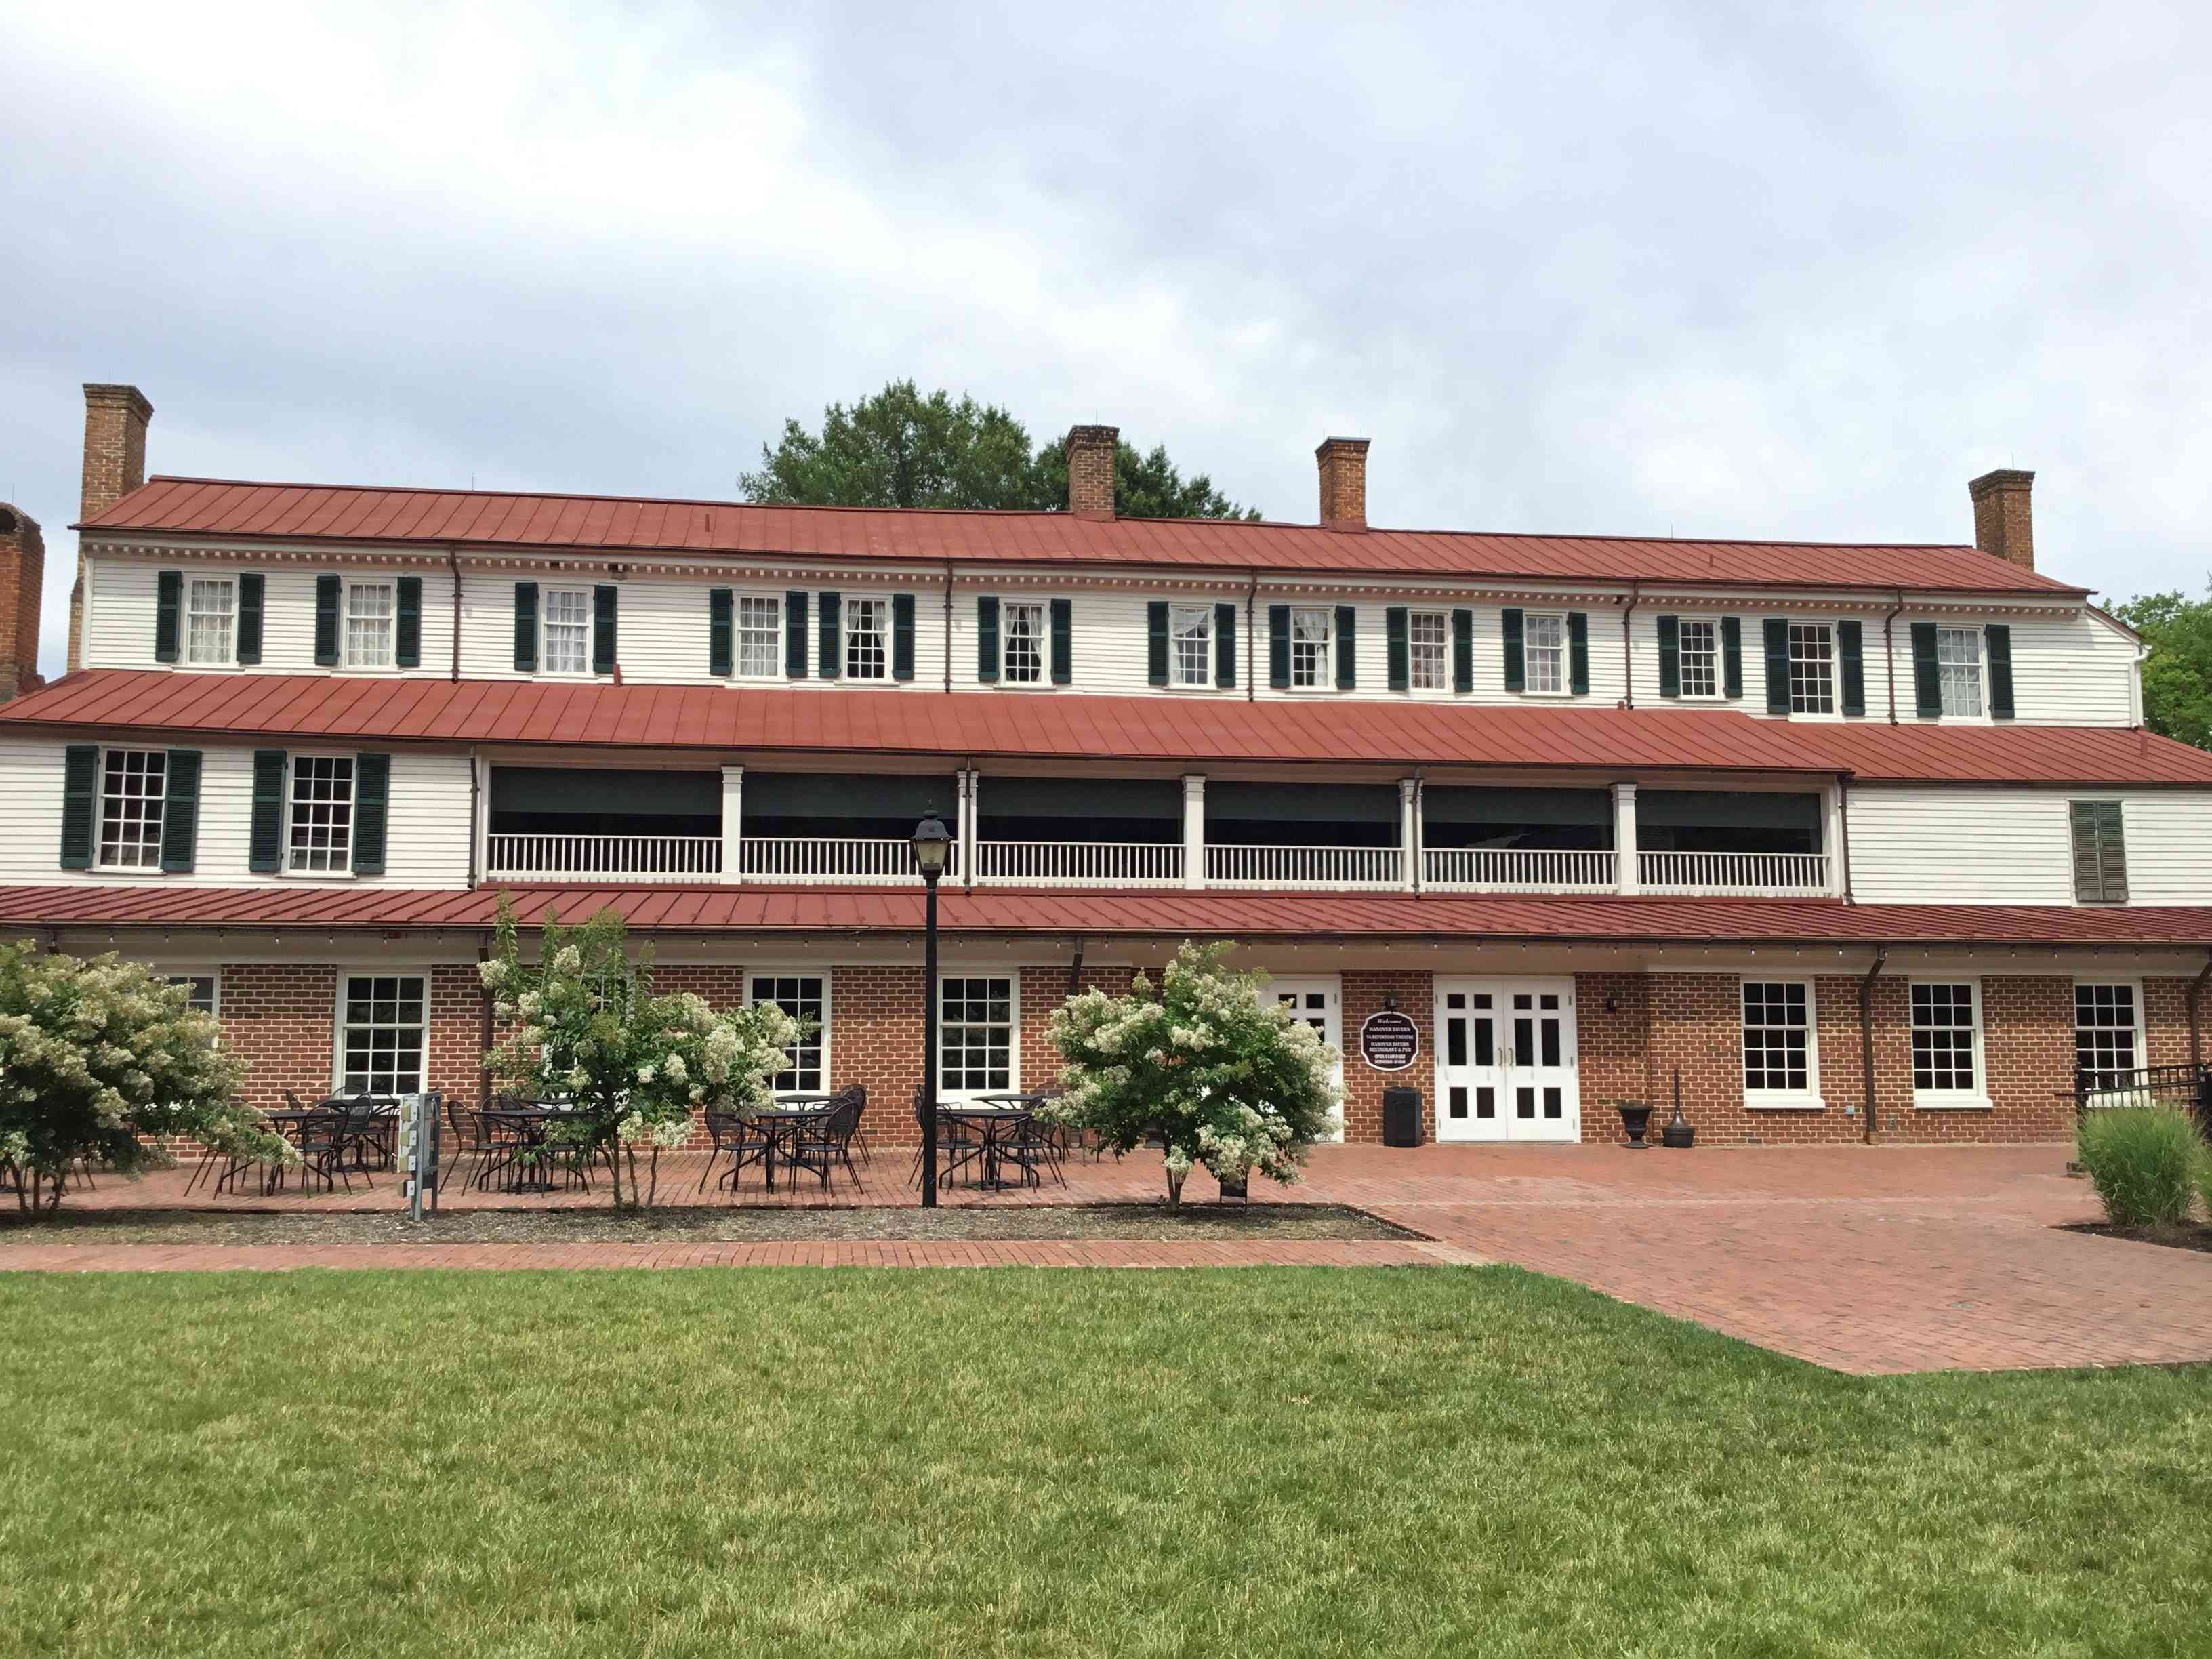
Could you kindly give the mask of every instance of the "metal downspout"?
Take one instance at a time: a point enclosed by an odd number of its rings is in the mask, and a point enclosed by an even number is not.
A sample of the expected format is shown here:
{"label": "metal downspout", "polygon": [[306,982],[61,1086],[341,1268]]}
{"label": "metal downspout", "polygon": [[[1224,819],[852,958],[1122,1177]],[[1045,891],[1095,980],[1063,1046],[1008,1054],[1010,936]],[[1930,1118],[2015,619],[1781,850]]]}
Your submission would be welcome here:
{"label": "metal downspout", "polygon": [[2212,952],[2208,952],[2207,961],[2192,983],[2187,999],[2191,1064],[2201,1067],[2204,1061],[2201,1018],[2205,991],[2209,981],[2212,981]]}
{"label": "metal downspout", "polygon": [[1070,964],[1066,994],[1071,997],[1076,995],[1080,988],[1086,940],[1079,934],[1074,939],[1073,957]]}
{"label": "metal downspout", "polygon": [[462,585],[457,547],[449,546],[449,565],[452,574],[452,604],[451,654],[449,680],[456,684],[460,678],[461,642]]}
{"label": "metal downspout", "polygon": [[1898,724],[1895,679],[1895,657],[1893,625],[1894,620],[1905,606],[1904,592],[1896,589],[1896,605],[1886,616],[1883,623],[1889,723],[1893,726]]}
{"label": "metal downspout", "polygon": [[944,690],[948,694],[951,691],[954,566],[948,561],[945,569],[943,605],[944,629]]}
{"label": "metal downspout", "polygon": [[1638,582],[1632,581],[1628,603],[1623,612],[1624,683],[1626,690],[1622,706],[1632,710],[1635,708],[1632,631],[1630,619],[1639,601],[1640,589]]}
{"label": "metal downspout", "polygon": [[1873,965],[1859,983],[1859,1006],[1862,1044],[1863,1143],[1873,1145],[1876,1135],[1877,1095],[1875,1084],[1873,1001],[1875,980],[1883,973],[1887,960],[1887,947],[1877,947]]}
{"label": "metal downspout", "polygon": [[1256,571],[1250,576],[1247,601],[1247,641],[1244,668],[1248,702],[1255,701],[1258,668],[1256,655],[1256,592],[1258,581]]}

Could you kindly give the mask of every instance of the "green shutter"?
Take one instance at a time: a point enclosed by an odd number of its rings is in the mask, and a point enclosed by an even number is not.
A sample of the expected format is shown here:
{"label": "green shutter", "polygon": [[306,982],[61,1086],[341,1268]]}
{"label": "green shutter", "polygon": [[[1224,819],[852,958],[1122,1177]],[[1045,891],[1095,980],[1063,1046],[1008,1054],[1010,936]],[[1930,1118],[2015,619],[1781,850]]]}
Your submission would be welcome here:
{"label": "green shutter", "polygon": [[1357,613],[1354,606],[1340,605],[1335,608],[1335,678],[1338,690],[1354,690],[1357,685]]}
{"label": "green shutter", "polygon": [[1000,600],[995,597],[984,596],[977,599],[977,677],[980,683],[995,684],[1000,677]]}
{"label": "green shutter", "polygon": [[824,591],[819,594],[817,627],[817,664],[819,677],[825,680],[836,680],[842,676],[842,599],[839,592]]}
{"label": "green shutter", "polygon": [[1942,713],[1936,623],[1930,622],[1915,622],[1910,627],[1916,714],[1922,718],[1940,718]]}
{"label": "green shutter", "polygon": [[395,667],[405,669],[419,667],[421,658],[422,612],[422,578],[416,576],[402,576],[396,580]]}
{"label": "green shutter", "polygon": [[2008,624],[1988,624],[1984,630],[1990,691],[1990,709],[1992,718],[2008,720],[2015,715],[2011,636]]}
{"label": "green shutter", "polygon": [[1164,686],[1169,684],[1170,606],[1165,601],[1152,601],[1147,604],[1147,683],[1154,686]]}
{"label": "green shutter", "polygon": [[1723,694],[1729,699],[1741,699],[1743,691],[1741,628],[1741,618],[1730,616],[1722,618],[1720,626],[1723,661]]}
{"label": "green shutter", "polygon": [[1790,666],[1790,624],[1786,618],[1766,618],[1763,623],[1766,704],[1769,714],[1786,715],[1791,712],[1792,702]]}
{"label": "green shutter", "polygon": [[915,677],[915,596],[909,592],[899,592],[892,597],[893,628],[892,631],[891,677],[895,681],[911,681]]}
{"label": "green shutter", "polygon": [[87,870],[92,867],[94,845],[99,750],[95,745],[71,745],[64,750],[64,772],[59,863],[61,868]]}
{"label": "green shutter", "polygon": [[2076,899],[2084,903],[2124,903],[2129,899],[2122,804],[2118,801],[2070,801],[2069,816]]}
{"label": "green shutter", "polygon": [[1680,620],[1677,616],[1663,614],[1656,617],[1659,693],[1662,698],[1677,698],[1680,694]]}
{"label": "green shutter", "polygon": [[1050,629],[1050,675],[1054,685],[1066,685],[1072,684],[1072,600],[1066,599],[1054,599],[1049,605]]}
{"label": "green shutter", "polygon": [[264,599],[264,577],[259,573],[245,573],[238,577],[235,659],[240,666],[259,665],[263,647]]}
{"label": "green shutter", "polygon": [[162,871],[173,873],[190,873],[195,867],[198,809],[202,769],[202,753],[195,750],[173,750],[167,751],[160,854]]}
{"label": "green shutter", "polygon": [[1502,613],[1504,690],[1520,692],[1525,689],[1525,662],[1523,634],[1524,613],[1522,608],[1505,608]]}
{"label": "green shutter", "polygon": [[281,870],[283,863],[283,820],[289,756],[283,750],[255,750],[253,759],[253,783],[250,819],[249,870],[269,874]]}
{"label": "green shutter", "polygon": [[333,667],[339,664],[340,614],[342,591],[341,578],[334,573],[324,573],[317,575],[314,635],[314,661],[317,666]]}
{"label": "green shutter", "polygon": [[362,753],[356,757],[352,861],[353,872],[361,875],[382,875],[386,870],[390,759],[388,754]]}
{"label": "green shutter", "polygon": [[716,678],[727,678],[734,672],[734,596],[732,589],[718,587],[709,589],[709,673]]}
{"label": "green shutter", "polygon": [[156,605],[154,654],[157,663],[176,663],[179,659],[179,647],[182,575],[180,571],[163,570],[156,574]]}
{"label": "green shutter", "polygon": [[1233,689],[1237,684],[1238,621],[1237,608],[1232,602],[1215,605],[1213,643],[1216,686],[1222,689]]}
{"label": "green shutter", "polygon": [[1569,689],[1571,694],[1583,695],[1589,691],[1589,634],[1587,612],[1569,612],[1566,618],[1569,651]]}
{"label": "green shutter", "polygon": [[618,590],[614,585],[595,585],[593,591],[593,624],[592,672],[596,674],[612,674],[618,661]]}
{"label": "green shutter", "polygon": [[1409,625],[1407,608],[1401,606],[1386,607],[1386,667],[1388,688],[1394,692],[1410,690]]}
{"label": "green shutter", "polygon": [[1451,614],[1454,658],[1453,684],[1455,692],[1462,695],[1471,693],[1474,688],[1473,612],[1471,609],[1455,609]]}
{"label": "green shutter", "polygon": [[802,680],[806,678],[808,659],[807,626],[808,596],[805,591],[787,591],[785,599],[785,670],[787,679]]}
{"label": "green shutter", "polygon": [[539,586],[536,581],[516,581],[514,586],[514,668],[520,673],[534,673],[537,668]]}
{"label": "green shutter", "polygon": [[1288,605],[1271,605],[1268,611],[1270,636],[1269,644],[1269,684],[1274,689],[1288,689],[1291,681],[1290,661],[1291,657],[1290,642],[1291,612]]}
{"label": "green shutter", "polygon": [[1863,637],[1863,626],[1858,621],[1844,621],[1836,623],[1836,635],[1841,672],[1841,709],[1845,715],[1864,715],[1865,705]]}

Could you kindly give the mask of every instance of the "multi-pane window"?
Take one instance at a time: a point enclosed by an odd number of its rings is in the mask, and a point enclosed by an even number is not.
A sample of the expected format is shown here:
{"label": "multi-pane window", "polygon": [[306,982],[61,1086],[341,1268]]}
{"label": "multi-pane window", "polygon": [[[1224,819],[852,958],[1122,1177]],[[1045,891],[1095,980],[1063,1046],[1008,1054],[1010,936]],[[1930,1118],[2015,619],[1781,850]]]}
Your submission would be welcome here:
{"label": "multi-pane window", "polygon": [[1537,693],[1559,693],[1566,688],[1566,621],[1563,614],[1529,612],[1523,617],[1525,690]]}
{"label": "multi-pane window", "polygon": [[736,667],[738,676],[750,678],[781,678],[783,667],[781,657],[782,628],[781,605],[774,596],[742,595],[738,599],[736,617]]}
{"label": "multi-pane window", "polygon": [[1978,1093],[1979,1041],[1977,988],[1973,982],[1914,981],[1911,988],[1911,1041],[1916,1093],[1970,1097]]}
{"label": "multi-pane window", "polygon": [[340,1042],[340,1092],[388,1095],[419,1093],[422,1090],[426,1000],[425,981],[422,975],[347,975],[343,985]]}
{"label": "multi-pane window", "polygon": [[1180,686],[1204,686],[1212,683],[1212,635],[1213,617],[1212,606],[1176,606],[1171,616],[1171,635],[1173,642],[1174,683]]}
{"label": "multi-pane window", "polygon": [[2136,988],[2131,983],[2079,983],[2075,986],[2075,1069],[2096,1088],[2114,1088],[2135,1080],[2124,1076],[2140,1068]]}
{"label": "multi-pane window", "polygon": [[186,600],[185,661],[191,665],[223,665],[233,660],[234,638],[236,582],[232,578],[194,578],[188,584]]}
{"label": "multi-pane window", "polygon": [[1018,601],[1006,603],[1003,608],[1002,657],[1002,679],[1008,684],[1040,684],[1044,677],[1044,654],[1045,606],[1040,602]]}
{"label": "multi-pane window", "polygon": [[882,680],[889,676],[890,601],[884,598],[848,598],[844,600],[846,677],[854,680]]}
{"label": "multi-pane window", "polygon": [[346,592],[344,664],[348,668],[385,668],[393,665],[395,588],[392,582],[356,582],[348,584]]}
{"label": "multi-pane window", "polygon": [[1448,658],[1449,617],[1444,611],[1411,611],[1407,619],[1410,685],[1414,690],[1443,690],[1449,686]]}
{"label": "multi-pane window", "polygon": [[1813,1034],[1811,994],[1808,984],[1801,981],[1760,981],[1746,980],[1741,986],[1743,1079],[1747,1095],[1775,1094],[1803,1095],[1810,1092],[1813,1078]]}
{"label": "multi-pane window", "polygon": [[1937,632],[1937,655],[1942,714],[1947,717],[1980,717],[1984,713],[1982,655],[1982,637],[1979,629],[1940,629]]}
{"label": "multi-pane window", "polygon": [[187,1006],[191,1010],[213,1016],[218,1012],[218,979],[214,973],[201,975],[191,974],[167,975],[171,984],[185,987],[188,989]]}
{"label": "multi-pane window", "polygon": [[112,868],[156,868],[159,865],[166,782],[166,755],[163,751],[115,749],[104,751],[100,785],[100,865]]}
{"label": "multi-pane window", "polygon": [[1679,688],[1681,697],[1717,697],[1720,694],[1718,623],[1711,618],[1684,618],[1677,625]]}
{"label": "multi-pane window", "polygon": [[1007,1091],[1013,1086],[1014,981],[1006,976],[946,977],[940,982],[939,1085],[941,1092],[957,1095]]}
{"label": "multi-pane window", "polygon": [[757,975],[750,977],[749,1001],[774,1004],[787,1015],[815,1028],[785,1051],[792,1063],[772,1078],[770,1087],[777,1094],[823,1092],[826,1086],[826,1060],[829,1025],[825,978],[818,975]]}
{"label": "multi-pane window", "polygon": [[1328,684],[1331,612],[1326,609],[1295,609],[1291,614],[1291,684],[1296,688],[1317,688]]}
{"label": "multi-pane window", "polygon": [[355,763],[352,757],[300,755],[293,757],[288,868],[296,872],[341,872],[349,868],[353,813]]}
{"label": "multi-pane window", "polygon": [[581,674],[589,671],[592,599],[590,591],[548,589],[543,598],[544,642],[544,666],[547,672]]}
{"label": "multi-pane window", "polygon": [[1832,714],[1835,709],[1833,629],[1826,623],[1790,623],[1789,632],[1791,711],[1797,714]]}

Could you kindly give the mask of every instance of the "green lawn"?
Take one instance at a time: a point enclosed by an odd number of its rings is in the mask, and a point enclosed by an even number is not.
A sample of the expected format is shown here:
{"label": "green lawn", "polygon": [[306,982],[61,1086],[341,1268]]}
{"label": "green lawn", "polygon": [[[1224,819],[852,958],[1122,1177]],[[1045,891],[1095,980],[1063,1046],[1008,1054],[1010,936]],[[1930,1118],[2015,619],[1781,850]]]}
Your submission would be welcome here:
{"label": "green lawn", "polygon": [[256,1273],[0,1278],[7,1491],[0,1509],[0,1653],[136,1655],[1483,1654],[2182,1654],[2212,1647],[2212,1370],[1847,1380],[1517,1270],[1385,1270]]}

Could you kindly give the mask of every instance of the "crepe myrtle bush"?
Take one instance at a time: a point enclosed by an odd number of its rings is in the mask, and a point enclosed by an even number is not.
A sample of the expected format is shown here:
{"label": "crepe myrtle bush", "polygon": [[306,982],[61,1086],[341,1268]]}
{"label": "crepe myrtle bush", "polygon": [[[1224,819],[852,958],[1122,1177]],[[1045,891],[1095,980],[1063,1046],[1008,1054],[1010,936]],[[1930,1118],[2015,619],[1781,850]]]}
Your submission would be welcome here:
{"label": "crepe myrtle bush", "polygon": [[1065,1093],[1044,1109],[1052,1117],[1096,1132],[1103,1147],[1124,1152],[1154,1137],[1164,1142],[1169,1201],[1179,1204],[1182,1183],[1193,1164],[1203,1164],[1220,1180],[1240,1182],[1254,1170],[1281,1182],[1295,1182],[1310,1145],[1328,1132],[1341,1095],[1333,1079],[1338,1054],[1290,1010],[1263,995],[1264,975],[1225,968],[1226,943],[1200,947],[1186,941],[1155,984],[1139,972],[1127,994],[1112,995],[1094,988],[1067,999],[1051,1016],[1050,1036],[1061,1059]]}
{"label": "crepe myrtle bush", "polygon": [[34,1212],[57,1209],[74,1172],[95,1164],[127,1176],[170,1162],[150,1138],[191,1138],[216,1154],[289,1162],[297,1156],[260,1115],[235,1098],[246,1063],[220,1048],[216,1020],[189,1007],[189,990],[112,953],[90,959],[42,951],[28,940],[0,945],[0,1183],[14,1189],[20,1208]]}
{"label": "crepe myrtle bush", "polygon": [[[574,1108],[547,1126],[548,1147],[588,1160],[607,1155],[615,1205],[651,1205],[656,1194],[659,1152],[684,1143],[695,1109],[746,1115],[769,1103],[769,1079],[789,1066],[788,1050],[809,1029],[769,1002],[720,1013],[696,994],[654,994],[649,946],[631,960],[621,915],[605,908],[578,927],[564,928],[549,907],[534,963],[524,962],[514,907],[503,893],[498,907],[495,951],[479,969],[507,1035],[485,1057],[484,1065],[503,1088],[514,1095],[564,1097]],[[641,1194],[637,1161],[641,1148],[647,1154],[647,1180]]]}

